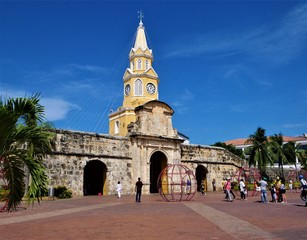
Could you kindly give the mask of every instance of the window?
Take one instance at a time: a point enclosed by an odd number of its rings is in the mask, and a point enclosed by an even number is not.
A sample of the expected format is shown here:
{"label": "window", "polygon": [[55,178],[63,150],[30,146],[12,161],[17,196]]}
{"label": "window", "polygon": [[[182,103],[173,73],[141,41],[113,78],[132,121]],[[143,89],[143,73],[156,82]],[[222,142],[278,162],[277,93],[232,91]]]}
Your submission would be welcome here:
{"label": "window", "polygon": [[119,133],[120,122],[118,120],[115,122],[115,126],[114,133],[117,134]]}
{"label": "window", "polygon": [[133,95],[138,96],[142,96],[143,94],[142,81],[139,79],[138,78],[135,82],[135,94]]}
{"label": "window", "polygon": [[146,67],[146,71],[149,67],[149,61],[147,59],[145,63]]}
{"label": "window", "polygon": [[140,70],[142,69],[142,60],[140,59],[139,58],[137,62],[138,63],[137,67],[139,71]]}

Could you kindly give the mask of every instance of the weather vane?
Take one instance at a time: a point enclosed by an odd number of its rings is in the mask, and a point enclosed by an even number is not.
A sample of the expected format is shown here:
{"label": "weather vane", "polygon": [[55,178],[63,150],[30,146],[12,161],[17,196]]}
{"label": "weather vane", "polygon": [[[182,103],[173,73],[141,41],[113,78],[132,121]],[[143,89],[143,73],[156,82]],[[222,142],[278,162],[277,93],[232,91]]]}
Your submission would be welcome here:
{"label": "weather vane", "polygon": [[142,10],[138,11],[138,17],[140,20],[141,23],[143,18],[144,18],[144,14]]}

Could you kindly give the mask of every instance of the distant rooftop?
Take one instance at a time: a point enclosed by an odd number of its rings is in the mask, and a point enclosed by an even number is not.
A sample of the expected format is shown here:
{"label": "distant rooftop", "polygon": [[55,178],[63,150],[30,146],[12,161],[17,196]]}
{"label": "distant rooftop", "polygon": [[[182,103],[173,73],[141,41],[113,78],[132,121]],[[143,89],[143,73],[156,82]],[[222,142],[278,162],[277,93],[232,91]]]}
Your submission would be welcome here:
{"label": "distant rooftop", "polygon": [[[242,145],[247,145],[246,142],[248,138],[238,138],[240,139],[236,139],[225,141],[224,143],[227,145],[239,146]],[[283,136],[283,141],[285,142],[294,141],[292,142],[303,141],[307,141],[307,134],[302,135],[304,136],[293,137],[289,136]]]}

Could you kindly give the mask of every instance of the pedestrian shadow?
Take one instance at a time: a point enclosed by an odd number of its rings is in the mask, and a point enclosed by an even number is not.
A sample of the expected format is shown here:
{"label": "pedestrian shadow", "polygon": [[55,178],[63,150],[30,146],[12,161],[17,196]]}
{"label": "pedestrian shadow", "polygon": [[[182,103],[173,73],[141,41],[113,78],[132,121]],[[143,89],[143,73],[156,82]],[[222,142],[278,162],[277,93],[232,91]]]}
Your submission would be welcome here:
{"label": "pedestrian shadow", "polygon": [[300,207],[307,207],[305,205],[297,204],[293,204],[293,206]]}

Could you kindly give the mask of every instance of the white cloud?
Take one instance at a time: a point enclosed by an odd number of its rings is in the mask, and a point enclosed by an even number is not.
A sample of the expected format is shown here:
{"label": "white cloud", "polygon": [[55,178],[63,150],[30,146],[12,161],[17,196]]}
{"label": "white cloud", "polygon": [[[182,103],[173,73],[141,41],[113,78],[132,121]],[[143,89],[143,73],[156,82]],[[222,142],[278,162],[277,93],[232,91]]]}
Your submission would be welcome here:
{"label": "white cloud", "polygon": [[[165,57],[190,57],[196,55],[201,55],[206,54],[207,57],[225,57],[225,56],[241,54],[249,55],[251,59],[271,62],[271,64],[281,64],[286,63],[294,59],[301,54],[302,51],[307,48],[307,3],[303,3],[298,5],[294,8],[278,22],[264,25],[252,30],[242,31],[239,35],[237,32],[212,34],[208,33],[204,35],[195,36],[190,39],[191,44],[173,43],[172,41],[171,46],[175,46],[176,49],[166,54]],[[177,48],[176,46],[182,46]]]}
{"label": "white cloud", "polygon": [[29,95],[26,91],[20,90],[15,90],[5,87],[0,87],[0,96],[3,98],[8,98],[8,97],[12,98],[23,97],[28,97],[32,95],[30,93]]}
{"label": "white cloud", "polygon": [[183,94],[182,94],[178,97],[177,101],[173,102],[172,104],[175,108],[176,106],[176,111],[179,113],[184,113],[188,111],[189,109],[190,102],[194,99],[194,95],[189,91],[186,89]]}
{"label": "white cloud", "polygon": [[62,99],[52,98],[42,98],[41,101],[41,106],[42,104],[45,108],[45,115],[47,120],[50,121],[55,121],[65,119],[68,114],[71,110],[77,109],[81,109],[77,105],[70,103]]}
{"label": "white cloud", "polygon": [[107,69],[103,67],[94,65],[87,65],[75,64],[71,64],[67,66],[70,67],[71,67],[77,70],[86,71],[91,72],[97,74],[106,73],[107,71]]}
{"label": "white cloud", "polygon": [[256,82],[260,85],[264,86],[265,87],[271,87],[273,84],[271,82],[263,80],[257,80]]}
{"label": "white cloud", "polygon": [[[78,105],[71,103],[60,98],[55,97],[51,98],[47,98],[41,97],[40,100],[40,104],[45,107],[45,116],[48,121],[53,121],[65,119],[68,113],[72,110],[81,108]],[[23,90],[19,90],[0,88],[0,96],[5,97],[3,98],[11,97],[9,98],[26,97],[30,97],[34,94],[32,93],[27,93],[27,92]]]}
{"label": "white cloud", "polygon": [[100,66],[92,65],[71,64],[67,64],[65,65],[56,67],[43,71],[39,71],[29,72],[26,76],[27,79],[34,80],[41,82],[49,82],[54,81],[58,82],[60,80],[64,80],[65,82],[70,81],[74,81],[77,79],[96,79],[98,75],[100,77],[105,74],[109,71],[105,68]]}

